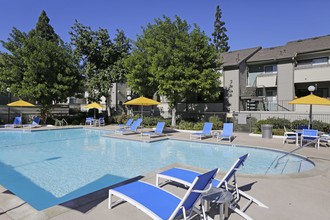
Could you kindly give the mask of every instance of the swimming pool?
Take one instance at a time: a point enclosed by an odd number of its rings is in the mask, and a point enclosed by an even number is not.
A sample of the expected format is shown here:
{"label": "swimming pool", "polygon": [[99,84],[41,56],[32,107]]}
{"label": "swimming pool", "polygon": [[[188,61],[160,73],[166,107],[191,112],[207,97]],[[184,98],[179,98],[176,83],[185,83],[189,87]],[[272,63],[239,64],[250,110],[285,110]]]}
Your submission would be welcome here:
{"label": "swimming pool", "polygon": [[246,153],[251,153],[240,173],[257,174],[268,174],[295,173],[309,170],[313,168],[313,164],[298,156],[287,156],[278,163],[275,161],[284,154],[276,151],[263,151],[259,149],[244,147],[233,147],[225,145],[169,140],[150,143],[139,142],[108,138],[101,136],[112,132],[88,129],[67,129],[62,130],[27,132],[0,132],[0,184],[20,197],[38,210],[44,209],[64,202],[128,179],[174,163],[181,163],[207,169],[218,167],[224,172],[229,169],[236,159]]}

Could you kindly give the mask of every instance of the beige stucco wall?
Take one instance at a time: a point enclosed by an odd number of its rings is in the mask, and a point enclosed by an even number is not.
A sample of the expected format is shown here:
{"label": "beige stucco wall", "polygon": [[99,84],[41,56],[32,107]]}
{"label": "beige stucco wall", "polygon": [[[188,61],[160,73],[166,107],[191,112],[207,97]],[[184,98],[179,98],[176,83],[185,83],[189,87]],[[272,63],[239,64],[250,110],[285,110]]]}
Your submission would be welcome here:
{"label": "beige stucco wall", "polygon": [[283,64],[278,64],[277,69],[278,67],[277,82],[277,100],[282,102],[280,103],[286,106],[285,107],[292,110],[294,106],[290,105],[287,105],[283,102],[290,101],[294,98],[295,93],[294,88],[294,68],[292,63],[285,63]]}
{"label": "beige stucco wall", "polygon": [[294,82],[297,83],[315,82],[330,81],[330,66],[323,66],[317,67],[301,69],[296,69],[294,75]]}
{"label": "beige stucco wall", "polygon": [[227,108],[230,112],[235,111],[239,111],[239,70],[237,69],[233,70],[228,70],[223,73],[223,86],[224,88],[227,92],[228,102],[231,104],[228,106],[224,108]]}

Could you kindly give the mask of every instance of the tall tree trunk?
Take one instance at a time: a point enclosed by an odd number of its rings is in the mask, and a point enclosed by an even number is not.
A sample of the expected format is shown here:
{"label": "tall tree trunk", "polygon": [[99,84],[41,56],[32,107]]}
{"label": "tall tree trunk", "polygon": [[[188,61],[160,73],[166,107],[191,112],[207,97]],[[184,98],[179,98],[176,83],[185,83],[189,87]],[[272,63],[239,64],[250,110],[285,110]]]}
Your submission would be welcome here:
{"label": "tall tree trunk", "polygon": [[173,107],[172,110],[172,124],[171,122],[172,127],[176,126],[176,107]]}
{"label": "tall tree trunk", "polygon": [[109,118],[111,115],[111,107],[110,104],[112,104],[108,102],[110,102],[110,98],[108,96],[106,99],[106,105],[107,117]]}

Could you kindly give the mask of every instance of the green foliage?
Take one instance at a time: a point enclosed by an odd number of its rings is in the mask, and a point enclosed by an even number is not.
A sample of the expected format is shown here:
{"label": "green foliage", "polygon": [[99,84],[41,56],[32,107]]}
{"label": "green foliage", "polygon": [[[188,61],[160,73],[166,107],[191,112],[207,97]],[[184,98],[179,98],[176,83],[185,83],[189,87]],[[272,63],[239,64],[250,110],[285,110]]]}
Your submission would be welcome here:
{"label": "green foliage", "polygon": [[313,123],[313,129],[314,129],[325,132],[325,133],[329,133],[330,131],[330,124],[320,121],[316,120],[314,120]]}
{"label": "green foliage", "polygon": [[300,126],[304,125],[308,125],[309,124],[309,120],[305,119],[300,119],[302,120],[296,120],[291,123],[291,127],[292,129],[296,129]]}
{"label": "green foliage", "polygon": [[130,117],[129,116],[125,114],[120,114],[122,115],[115,116],[113,117],[115,122],[115,123],[120,124],[125,124]]}
{"label": "green foliage", "polygon": [[157,123],[158,122],[163,121],[165,120],[161,117],[143,117],[143,125],[146,127],[152,127],[156,125]]}
{"label": "green foliage", "polygon": [[264,124],[269,124],[268,120],[260,120],[255,123],[256,131],[256,132],[260,132],[261,130],[261,125]]}
{"label": "green foliage", "polygon": [[209,122],[212,122],[213,124],[213,129],[216,130],[222,129],[223,125],[223,123],[219,117],[215,116],[211,116],[210,118],[209,116]]}
{"label": "green foliage", "polygon": [[290,124],[291,124],[289,120],[281,118],[272,117],[265,120],[259,120],[256,124],[257,131],[261,131],[261,125],[264,124],[269,124],[273,125],[273,129],[283,129],[284,125],[288,128],[291,128]]}
{"label": "green foliage", "polygon": [[227,30],[225,26],[225,22],[222,21],[222,14],[219,4],[216,9],[215,19],[214,26],[214,31],[212,34],[213,38],[213,42],[215,49],[221,53],[226,52],[228,52],[230,48],[228,44],[228,40],[229,40],[228,36],[226,34]]}
{"label": "green foliage", "polygon": [[131,47],[129,41],[125,36],[123,31],[118,30],[115,38],[111,40],[107,30],[101,28],[94,32],[90,27],[82,25],[76,21],[70,33],[71,37],[71,42],[75,48],[74,52],[75,58],[79,61],[81,73],[85,76],[85,86],[89,94],[89,100],[98,101],[103,96],[108,97],[111,95],[110,90],[112,87],[112,83],[123,82],[125,79],[126,70],[123,66],[124,59],[128,54]]}
{"label": "green foliage", "polygon": [[284,129],[273,129],[273,135],[283,136],[284,134]]}
{"label": "green foliage", "polygon": [[202,122],[196,122],[198,123],[194,123],[193,130],[203,130],[204,123]]}
{"label": "green foliage", "polygon": [[53,102],[56,103],[66,101],[67,97],[73,96],[78,90],[80,80],[80,76],[78,71],[78,67],[73,57],[71,48],[63,42],[55,32],[49,23],[49,19],[44,11],[42,11],[35,29],[26,34],[14,28],[7,42],[2,41],[2,46],[11,53],[0,53],[0,79],[1,91],[5,88],[9,87],[11,92],[14,96],[22,98],[32,102],[37,101],[40,106],[41,118],[45,119],[46,115],[50,113]]}
{"label": "green foliage", "polygon": [[148,97],[152,97],[156,92],[160,95],[166,96],[169,101],[169,105],[173,110],[177,103],[185,99],[189,99],[198,95],[201,99],[206,100],[214,99],[218,97],[220,92],[219,76],[216,70],[218,68],[217,63],[217,54],[215,48],[209,45],[209,38],[202,32],[198,26],[195,25],[192,31],[186,21],[182,20],[178,17],[173,21],[164,15],[163,19],[155,19],[155,24],[149,24],[143,30],[143,34],[137,38],[135,45],[131,54],[125,62],[128,72],[127,76],[128,84],[134,93]]}
{"label": "green foliage", "polygon": [[204,125],[204,122],[191,122],[182,120],[182,122],[181,120],[177,126],[178,129],[185,130],[202,130]]}
{"label": "green foliage", "polygon": [[193,130],[194,128],[194,124],[195,124],[194,122],[190,122],[182,120],[182,122],[181,120],[177,126],[175,126],[179,129],[184,130]]}
{"label": "green foliage", "polygon": [[[273,133],[277,135],[283,135],[284,133],[284,126],[288,129],[295,129],[302,125],[308,125],[308,123],[309,123],[307,119],[297,120],[290,122],[290,121],[286,119],[278,118],[272,117],[274,118],[269,118],[265,120],[259,120],[259,121],[255,123],[257,129],[253,131],[256,133],[261,133],[261,125],[264,124],[272,124],[273,126]],[[323,122],[315,120],[313,122],[313,129],[314,129],[325,132],[326,133],[330,132],[330,124]]]}

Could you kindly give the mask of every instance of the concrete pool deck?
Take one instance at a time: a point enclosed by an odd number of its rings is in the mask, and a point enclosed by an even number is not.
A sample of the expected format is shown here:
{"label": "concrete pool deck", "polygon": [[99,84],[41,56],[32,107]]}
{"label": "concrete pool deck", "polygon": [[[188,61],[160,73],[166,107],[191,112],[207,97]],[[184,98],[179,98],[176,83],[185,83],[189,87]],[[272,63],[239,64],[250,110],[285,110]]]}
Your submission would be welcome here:
{"label": "concrete pool deck", "polygon": [[[299,150],[296,154],[302,155],[308,158],[314,162],[316,166],[313,170],[298,174],[274,175],[240,175],[238,172],[238,182],[242,189],[268,206],[268,210],[253,204],[247,209],[246,213],[254,219],[265,219],[269,220],[288,219],[328,219],[330,215],[329,209],[330,203],[330,148],[322,146],[317,150],[311,146]],[[128,203],[124,203],[115,207],[111,211],[107,208],[108,189],[104,189],[65,203],[40,211],[36,210],[0,185],[0,220],[23,219],[31,219],[35,220],[42,219],[62,220],[93,219],[119,219],[128,220],[133,219],[140,220],[149,219],[147,215]],[[286,151],[290,151],[296,149],[295,144],[283,144],[281,138],[265,139],[244,133],[233,133],[236,137],[231,144],[259,147],[260,146],[268,148]],[[171,165],[141,176],[144,181],[155,183],[155,174],[172,166],[180,166],[192,168],[182,164],[173,164]],[[189,133],[179,132],[167,132],[166,138],[170,138],[184,140],[189,140]],[[184,194],[185,190],[177,186],[171,185],[165,185],[166,189],[180,196]],[[148,141],[149,137],[142,137],[137,134],[132,135],[116,135],[120,138],[126,138],[134,140]],[[244,219],[235,213],[231,213],[229,219],[237,220]],[[202,139],[202,142],[216,143],[216,139],[212,138]],[[105,126],[100,128],[114,130],[115,126]],[[230,144],[222,140],[221,144]],[[244,206],[244,200],[238,204]],[[198,168],[193,168],[199,171],[204,171]],[[223,173],[219,173],[219,178],[221,178]],[[157,140],[157,138],[151,138],[151,140]],[[199,141],[197,138],[193,141]]]}

